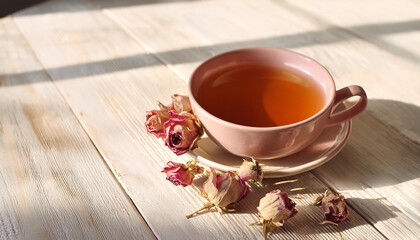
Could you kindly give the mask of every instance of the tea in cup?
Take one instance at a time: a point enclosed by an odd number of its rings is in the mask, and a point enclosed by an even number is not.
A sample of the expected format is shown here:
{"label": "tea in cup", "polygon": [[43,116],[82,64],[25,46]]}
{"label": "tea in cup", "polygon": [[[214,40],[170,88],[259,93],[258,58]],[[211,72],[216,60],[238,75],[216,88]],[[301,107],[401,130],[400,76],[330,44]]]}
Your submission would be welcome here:
{"label": "tea in cup", "polygon": [[[367,98],[363,89],[359,86],[349,86],[337,91],[335,89],[335,84],[330,74],[321,64],[310,58],[294,52],[282,49],[258,48],[231,51],[214,57],[201,64],[194,72],[189,82],[190,100],[194,111],[211,139],[222,148],[235,155],[243,157],[253,157],[257,159],[270,159],[288,156],[301,150],[309,145],[320,135],[324,128],[336,124],[347,121],[364,110],[367,104]],[[354,96],[361,96],[356,104],[337,113],[333,113],[334,109],[345,100]]]}

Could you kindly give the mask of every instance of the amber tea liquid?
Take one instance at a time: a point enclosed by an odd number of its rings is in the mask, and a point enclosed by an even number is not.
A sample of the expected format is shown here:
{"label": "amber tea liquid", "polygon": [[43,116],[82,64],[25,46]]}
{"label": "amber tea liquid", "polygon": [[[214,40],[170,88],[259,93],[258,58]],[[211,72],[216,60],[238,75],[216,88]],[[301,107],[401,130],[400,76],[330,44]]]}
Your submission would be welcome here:
{"label": "amber tea liquid", "polygon": [[320,88],[317,84],[294,73],[273,67],[254,65],[247,65],[233,70],[224,72],[211,78],[205,80],[198,90],[196,99],[201,106],[210,113],[220,118],[230,122],[246,126],[267,127],[286,125],[298,122],[308,118],[321,110],[324,102],[323,96]]}

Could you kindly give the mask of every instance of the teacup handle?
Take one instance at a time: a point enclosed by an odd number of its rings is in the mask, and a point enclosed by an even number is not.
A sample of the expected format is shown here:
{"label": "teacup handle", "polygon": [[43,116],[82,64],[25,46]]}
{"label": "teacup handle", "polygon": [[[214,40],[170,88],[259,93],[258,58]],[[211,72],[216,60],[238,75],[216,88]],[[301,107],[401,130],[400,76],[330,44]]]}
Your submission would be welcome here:
{"label": "teacup handle", "polygon": [[[367,96],[363,88],[359,86],[355,85],[351,85],[343,88],[337,91],[334,102],[332,107],[331,114],[329,117],[327,125],[328,126],[334,125],[348,120],[352,118],[362,112],[366,108],[367,104]],[[332,114],[335,108],[341,103],[347,99],[354,96],[360,96],[359,101],[353,105],[337,113]]]}

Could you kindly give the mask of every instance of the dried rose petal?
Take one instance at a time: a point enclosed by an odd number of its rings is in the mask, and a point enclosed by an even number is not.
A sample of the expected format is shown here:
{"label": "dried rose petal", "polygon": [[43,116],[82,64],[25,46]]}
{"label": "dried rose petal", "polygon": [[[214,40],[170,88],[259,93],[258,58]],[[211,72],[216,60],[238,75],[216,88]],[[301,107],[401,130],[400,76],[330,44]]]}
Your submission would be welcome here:
{"label": "dried rose petal", "polygon": [[203,130],[198,121],[192,114],[185,112],[179,114],[173,111],[169,111],[170,115],[170,119],[165,122],[163,126],[165,129],[165,145],[169,147],[175,154],[180,155],[192,150],[197,147],[197,142],[203,134]]}
{"label": "dried rose petal", "polygon": [[252,162],[245,159],[244,160],[238,171],[238,173],[240,177],[243,181],[260,182],[262,181],[263,177],[263,173],[261,168],[259,164],[256,160],[252,158]]}
{"label": "dried rose petal", "polygon": [[148,133],[154,134],[157,137],[163,137],[165,136],[164,129],[165,131],[163,124],[170,118],[170,114],[168,111],[164,110],[154,110],[150,111],[147,111],[146,116],[146,120],[145,125],[147,129]]}
{"label": "dried rose petal", "polygon": [[203,195],[207,198],[208,202],[204,204],[202,208],[191,214],[186,216],[188,218],[192,217],[196,213],[203,210],[208,210],[214,207],[222,214],[224,212],[230,212],[234,211],[235,205],[241,200],[248,195],[249,191],[249,187],[233,172],[229,172],[222,174],[217,174],[214,169],[211,169],[210,175],[207,181],[203,184],[204,191]]}
{"label": "dried rose petal", "polygon": [[172,102],[170,107],[168,108],[171,110],[176,111],[174,112],[180,113],[184,111],[191,113],[192,113],[192,108],[188,96],[178,95],[179,94],[174,94],[172,97]]}
{"label": "dried rose petal", "polygon": [[347,205],[344,199],[344,196],[341,196],[337,194],[327,191],[326,191],[323,196],[318,198],[316,203],[319,204],[319,201],[322,207],[324,216],[324,222],[322,223],[339,223],[343,221],[347,218],[349,213],[348,210]]}
{"label": "dried rose petal", "polygon": [[166,179],[170,181],[174,184],[177,185],[181,185],[185,187],[192,184],[195,174],[201,173],[203,172],[203,168],[190,161],[185,165],[181,163],[175,163],[171,161],[169,161],[162,171],[166,173],[167,177]]}
{"label": "dried rose petal", "polygon": [[259,206],[257,207],[259,214],[259,223],[263,225],[263,233],[265,238],[267,237],[267,233],[274,231],[277,228],[283,226],[284,222],[288,219],[294,216],[298,213],[295,207],[296,204],[290,199],[288,198],[288,194],[279,190],[273,190],[265,195],[260,201]]}

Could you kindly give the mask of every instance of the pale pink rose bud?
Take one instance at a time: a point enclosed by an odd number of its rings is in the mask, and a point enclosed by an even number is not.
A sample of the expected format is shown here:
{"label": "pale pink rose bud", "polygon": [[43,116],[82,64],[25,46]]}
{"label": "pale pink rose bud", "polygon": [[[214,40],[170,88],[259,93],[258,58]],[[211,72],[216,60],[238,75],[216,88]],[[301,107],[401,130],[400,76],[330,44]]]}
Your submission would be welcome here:
{"label": "pale pink rose bud", "polygon": [[181,163],[175,163],[171,161],[169,161],[162,171],[166,173],[167,177],[166,179],[170,181],[175,185],[181,185],[185,187],[191,185],[196,174],[202,173],[204,169],[196,164],[194,161],[190,161],[185,165]]}
{"label": "pale pink rose bud", "polygon": [[347,218],[349,213],[348,210],[347,205],[344,199],[344,196],[341,196],[328,191],[326,191],[323,196],[319,197],[316,202],[316,204],[321,204],[323,210],[324,218],[324,222],[322,223],[328,223],[337,224],[343,221]]}
{"label": "pale pink rose bud", "polygon": [[166,110],[154,110],[150,111],[147,111],[146,116],[146,120],[145,125],[147,129],[148,133],[154,134],[157,137],[163,137],[165,136],[164,129],[164,124],[170,117],[170,113]]}
{"label": "pale pink rose bud", "polygon": [[257,209],[259,213],[259,220],[257,223],[263,225],[263,234],[266,240],[267,238],[267,234],[273,231],[277,228],[283,226],[284,222],[288,219],[294,216],[298,213],[295,207],[296,204],[290,199],[288,198],[288,194],[279,190],[273,190],[265,195],[260,201],[259,205]]}
{"label": "pale pink rose bud", "polygon": [[262,181],[263,177],[263,173],[261,168],[258,162],[252,158],[251,161],[244,159],[244,161],[240,167],[238,171],[238,173],[240,177],[243,181],[260,182]]}
{"label": "pale pink rose bud", "polygon": [[197,142],[203,134],[203,130],[200,124],[193,114],[183,112],[179,114],[173,111],[169,111],[170,115],[170,119],[165,122],[163,126],[165,130],[165,145],[169,147],[175,154],[180,155],[192,150],[198,146]]}
{"label": "pale pink rose bud", "polygon": [[295,204],[292,200],[288,198],[288,194],[279,190],[273,190],[265,195],[260,201],[259,205],[257,208],[259,212],[260,216],[263,220],[271,221],[274,225],[281,226],[284,222],[286,220],[296,215],[297,211],[295,208]]}
{"label": "pale pink rose bud", "polygon": [[170,110],[172,110],[178,113],[180,113],[184,111],[191,113],[192,113],[192,108],[188,96],[184,96],[176,94],[175,93],[172,97],[172,102],[170,108]]}
{"label": "pale pink rose bud", "polygon": [[212,208],[216,208],[221,215],[224,212],[233,212],[236,204],[241,200],[249,194],[249,188],[244,181],[241,180],[236,174],[232,172],[228,172],[223,174],[217,174],[212,168],[208,180],[203,184],[204,191],[202,194],[208,201],[203,207],[193,213],[186,216],[188,218],[192,217],[196,213],[204,210],[208,210]]}
{"label": "pale pink rose bud", "polygon": [[235,205],[249,193],[249,187],[234,173],[229,171],[229,172],[222,174],[218,174],[212,169],[208,180],[204,183],[203,188],[209,202],[222,209],[222,210],[229,209],[233,209]]}

